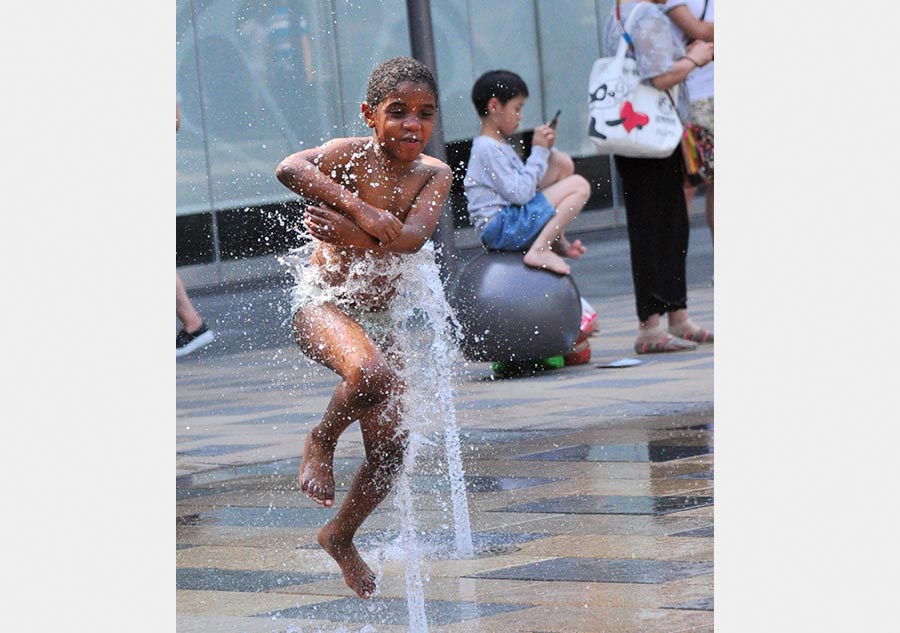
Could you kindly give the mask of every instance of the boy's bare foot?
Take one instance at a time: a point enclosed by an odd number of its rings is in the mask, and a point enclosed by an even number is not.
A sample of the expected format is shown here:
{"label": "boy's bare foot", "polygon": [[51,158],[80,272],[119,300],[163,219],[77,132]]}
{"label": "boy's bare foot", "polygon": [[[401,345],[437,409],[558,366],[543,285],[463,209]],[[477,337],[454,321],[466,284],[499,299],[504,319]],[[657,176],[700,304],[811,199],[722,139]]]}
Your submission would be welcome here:
{"label": "boy's bare foot", "polygon": [[580,239],[576,239],[575,242],[569,243],[567,240],[561,239],[556,244],[558,250],[554,249],[559,255],[571,258],[572,259],[578,259],[586,252],[586,248],[583,245]]}
{"label": "boy's bare foot", "polygon": [[584,246],[581,242],[581,240],[576,240],[570,244],[563,249],[563,254],[567,257],[573,259],[577,259],[582,256],[587,249]]}
{"label": "boy's bare foot", "polygon": [[334,504],[335,485],[333,471],[333,450],[329,450],[318,441],[314,439],[312,431],[307,434],[304,443],[302,461],[299,476],[300,487],[310,498],[326,507],[330,507]]}
{"label": "boy's bare foot", "polygon": [[549,270],[565,276],[570,273],[570,268],[560,256],[550,250],[536,250],[534,251],[529,251],[525,254],[524,259],[525,264],[531,267]]}
{"label": "boy's bare foot", "polygon": [[332,526],[329,521],[318,533],[318,541],[323,548],[338,564],[342,571],[346,583],[360,598],[367,599],[373,595],[376,589],[376,576],[361,557],[352,541],[345,543],[339,541]]}

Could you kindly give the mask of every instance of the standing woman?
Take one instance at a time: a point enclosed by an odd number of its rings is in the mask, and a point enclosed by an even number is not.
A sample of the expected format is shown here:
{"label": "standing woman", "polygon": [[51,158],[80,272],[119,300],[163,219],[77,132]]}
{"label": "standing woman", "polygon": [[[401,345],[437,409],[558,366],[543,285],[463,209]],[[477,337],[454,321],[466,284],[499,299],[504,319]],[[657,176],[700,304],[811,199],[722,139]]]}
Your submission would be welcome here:
{"label": "standing woman", "polygon": [[[686,42],[699,39],[714,43],[714,0],[667,0],[665,7],[668,16],[683,37]],[[700,125],[714,133],[714,61],[690,73],[685,81],[690,101],[690,115],[692,122]],[[714,238],[714,182],[706,184],[705,214],[712,238]],[[686,202],[689,207],[696,191],[696,187],[685,187]]]}
{"label": "standing woman", "polygon": [[[697,343],[713,343],[713,333],[690,322],[687,309],[686,261],[689,233],[689,222],[684,193],[680,150],[677,146],[667,158],[633,158],[615,155],[615,164],[623,182],[632,272],[639,326],[634,348],[637,354],[672,352],[695,348]],[[661,90],[677,90],[677,106],[683,120],[689,120],[689,104],[683,82],[692,71],[709,63],[713,55],[713,44],[698,39],[685,48],[664,11],[665,0],[653,2],[617,2],[605,24],[604,35],[606,56],[614,56],[621,36],[622,26],[632,11],[638,10],[629,35],[633,44],[627,55],[635,58],[639,77]],[[668,331],[662,330],[660,317],[667,314]]]}

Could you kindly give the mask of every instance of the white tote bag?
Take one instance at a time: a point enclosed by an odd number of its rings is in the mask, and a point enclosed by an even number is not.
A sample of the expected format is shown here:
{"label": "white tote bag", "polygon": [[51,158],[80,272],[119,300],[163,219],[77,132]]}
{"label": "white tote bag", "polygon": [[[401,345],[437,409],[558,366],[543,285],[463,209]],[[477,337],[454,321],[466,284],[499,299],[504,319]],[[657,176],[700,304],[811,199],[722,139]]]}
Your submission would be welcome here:
{"label": "white tote bag", "polygon": [[[600,58],[594,62],[589,80],[589,119],[588,136],[601,153],[644,158],[664,158],[672,154],[682,137],[683,127],[674,105],[677,92],[671,99],[668,93],[640,81],[634,59],[625,57],[629,44],[623,33],[615,57]],[[624,26],[625,33],[630,33],[630,27],[635,17],[648,3],[642,2],[632,10]]]}

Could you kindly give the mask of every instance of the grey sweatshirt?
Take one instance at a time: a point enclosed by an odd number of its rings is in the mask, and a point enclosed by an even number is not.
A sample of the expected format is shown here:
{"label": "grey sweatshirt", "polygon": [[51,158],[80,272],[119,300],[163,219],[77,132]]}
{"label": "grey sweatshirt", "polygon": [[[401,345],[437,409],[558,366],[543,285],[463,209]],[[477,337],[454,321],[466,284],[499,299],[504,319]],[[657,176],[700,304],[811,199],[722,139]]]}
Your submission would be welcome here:
{"label": "grey sweatshirt", "polygon": [[464,180],[464,188],[467,199],[467,208],[470,220],[479,232],[500,209],[512,205],[525,205],[537,192],[538,183],[547,171],[550,149],[534,145],[527,160],[524,164],[511,145],[480,134],[474,140]]}

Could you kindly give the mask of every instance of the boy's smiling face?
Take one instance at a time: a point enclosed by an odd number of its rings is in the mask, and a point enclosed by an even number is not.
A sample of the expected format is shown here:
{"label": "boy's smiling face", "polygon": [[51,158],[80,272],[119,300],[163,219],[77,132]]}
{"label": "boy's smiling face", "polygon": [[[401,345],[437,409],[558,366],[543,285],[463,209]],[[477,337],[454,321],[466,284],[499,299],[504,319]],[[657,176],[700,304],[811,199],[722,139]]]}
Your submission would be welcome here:
{"label": "boy's smiling face", "polygon": [[362,103],[362,111],[367,125],[375,130],[375,136],[387,154],[401,161],[410,162],[417,159],[424,149],[433,132],[437,107],[436,96],[427,85],[413,82],[402,82],[383,99],[374,110],[366,103]]}

